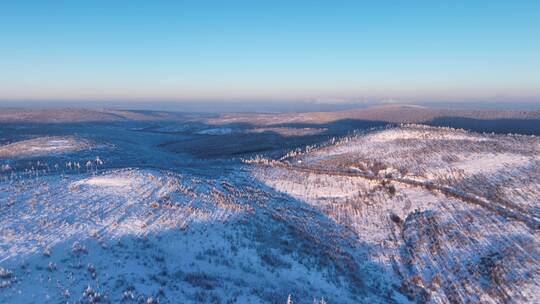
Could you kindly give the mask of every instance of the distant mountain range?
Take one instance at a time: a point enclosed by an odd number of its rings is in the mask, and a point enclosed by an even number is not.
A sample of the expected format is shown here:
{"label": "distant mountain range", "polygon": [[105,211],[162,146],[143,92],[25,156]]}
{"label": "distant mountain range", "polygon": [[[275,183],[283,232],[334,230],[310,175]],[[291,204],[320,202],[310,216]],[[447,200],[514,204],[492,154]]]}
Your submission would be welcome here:
{"label": "distant mountain range", "polygon": [[107,108],[95,109],[63,108],[51,109],[3,108],[0,112],[0,123],[57,123],[90,122],[143,121],[199,121],[213,124],[246,123],[257,125],[269,125],[295,123],[313,123],[317,124],[326,123],[342,120],[353,120],[382,121],[392,123],[419,123],[428,122],[441,118],[462,118],[484,120],[517,119],[536,120],[540,119],[540,110],[501,110],[479,109],[458,109],[427,107],[415,105],[385,105],[365,108],[327,112],[275,113],[248,113],[198,114],[183,112],[132,110],[106,109]]}

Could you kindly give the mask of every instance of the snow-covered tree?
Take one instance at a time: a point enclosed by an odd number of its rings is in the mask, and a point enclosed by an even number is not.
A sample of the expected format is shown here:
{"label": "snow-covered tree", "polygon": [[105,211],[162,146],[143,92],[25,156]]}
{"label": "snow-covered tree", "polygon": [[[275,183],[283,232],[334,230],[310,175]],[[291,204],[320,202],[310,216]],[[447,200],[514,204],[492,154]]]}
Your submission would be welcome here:
{"label": "snow-covered tree", "polygon": [[287,300],[287,302],[285,303],[289,304],[293,304],[292,298],[290,294],[289,293]]}

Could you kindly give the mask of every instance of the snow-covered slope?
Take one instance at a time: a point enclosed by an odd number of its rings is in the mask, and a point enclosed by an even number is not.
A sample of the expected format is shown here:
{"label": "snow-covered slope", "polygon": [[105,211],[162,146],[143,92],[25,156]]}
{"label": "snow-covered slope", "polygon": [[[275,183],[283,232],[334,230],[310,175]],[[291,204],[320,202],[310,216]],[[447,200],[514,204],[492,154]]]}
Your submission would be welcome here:
{"label": "snow-covered slope", "polygon": [[355,233],[370,257],[386,267],[385,271],[394,276],[395,282],[410,299],[418,302],[449,303],[479,302],[488,303],[514,302],[529,303],[539,302],[540,272],[539,220],[540,194],[540,139],[533,137],[476,134],[458,130],[415,126],[405,126],[350,137],[328,146],[288,159],[284,162],[258,161],[264,164],[254,172],[257,177],[271,187],[308,203]]}
{"label": "snow-covered slope", "polygon": [[249,174],[236,173],[224,179],[205,179],[163,171],[133,168],[66,176],[48,176],[31,179],[17,179],[0,183],[0,192],[4,194],[0,212],[0,262],[5,273],[1,279],[0,300],[14,303],[103,302],[117,303],[121,301],[175,303],[181,302],[284,303],[289,295],[299,303],[312,303],[314,298],[346,303],[369,302],[385,302],[403,297],[389,285],[370,263],[361,263],[361,255],[352,251],[350,235],[339,226],[304,203],[255,184]]}
{"label": "snow-covered slope", "polygon": [[[456,130],[412,125],[371,131],[332,141],[318,148],[310,147],[279,160],[259,159],[242,163],[231,161],[175,162],[177,156],[159,148],[159,140],[152,141],[139,131],[124,142],[114,142],[97,157],[92,149],[78,152],[75,163],[84,165],[73,170],[71,157],[59,158],[48,152],[25,168],[26,160],[17,159],[18,168],[0,172],[0,303],[286,303],[289,297],[296,303],[539,303],[540,271],[539,221],[540,195],[540,138],[524,136],[479,134]],[[111,127],[99,143],[113,141],[115,129]],[[127,163],[126,157],[133,157],[138,166],[114,166]],[[161,136],[169,141],[172,135],[155,133],[151,139]],[[36,161],[49,170],[35,169]],[[7,164],[14,159],[13,154],[0,164]],[[148,143],[137,147],[137,139]]]}

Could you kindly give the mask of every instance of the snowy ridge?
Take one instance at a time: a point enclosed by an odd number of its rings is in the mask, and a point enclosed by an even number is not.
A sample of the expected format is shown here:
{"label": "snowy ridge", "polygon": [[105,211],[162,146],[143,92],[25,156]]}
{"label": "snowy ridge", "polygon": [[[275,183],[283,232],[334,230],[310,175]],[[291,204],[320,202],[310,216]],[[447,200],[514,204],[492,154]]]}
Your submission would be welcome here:
{"label": "snowy ridge", "polygon": [[397,128],[359,134],[287,159],[282,162],[259,160],[253,175],[272,188],[307,202],[356,234],[363,242],[359,249],[368,248],[368,255],[387,267],[387,271],[410,300],[423,303],[472,302],[495,303],[510,301],[530,303],[540,301],[535,291],[540,285],[540,278],[536,274],[540,272],[540,252],[538,248],[540,182],[538,138],[526,136],[509,136],[470,133],[462,130],[407,125]]}
{"label": "snowy ridge", "polygon": [[33,179],[14,179],[0,184],[1,193],[7,193],[7,198],[0,206],[0,245],[1,268],[11,273],[0,290],[0,299],[23,303],[64,301],[81,303],[158,301],[162,303],[187,302],[213,302],[217,299],[228,299],[234,302],[264,303],[285,301],[290,294],[296,303],[312,303],[314,298],[347,303],[383,303],[404,297],[385,283],[387,277],[365,262],[363,254],[352,249],[350,233],[305,204],[257,184],[249,174],[237,173],[223,179],[205,179],[158,170],[132,168],[64,176],[43,176]]}
{"label": "snowy ridge", "polygon": [[[8,201],[24,203],[3,207],[1,223],[4,235],[13,235],[3,241],[11,243],[9,248],[18,259],[29,253],[34,253],[68,239],[94,236],[116,238],[131,234],[145,234],[166,228],[186,226],[190,221],[222,221],[227,219],[235,208],[222,208],[197,202],[192,190],[186,190],[178,176],[171,175],[149,170],[125,169],[73,181],[71,176],[63,179],[57,177],[49,177],[38,180],[21,182],[17,185],[2,185],[2,190],[9,193]],[[15,188],[34,189],[21,193],[10,193],[9,190]],[[6,251],[2,251],[3,260],[16,257]],[[159,212],[161,207],[167,208],[167,212]],[[24,217],[14,216],[23,213]],[[147,217],[147,212],[154,213]]]}

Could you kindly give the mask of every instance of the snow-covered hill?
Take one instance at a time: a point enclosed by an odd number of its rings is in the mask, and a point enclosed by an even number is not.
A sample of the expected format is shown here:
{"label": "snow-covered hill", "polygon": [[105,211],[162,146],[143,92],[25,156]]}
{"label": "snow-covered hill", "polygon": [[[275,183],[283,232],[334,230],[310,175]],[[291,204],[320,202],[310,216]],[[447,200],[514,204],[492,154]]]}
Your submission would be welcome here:
{"label": "snow-covered hill", "polygon": [[385,272],[394,275],[395,282],[410,299],[418,302],[449,303],[481,302],[486,303],[518,302],[525,303],[539,302],[540,270],[539,214],[540,192],[540,139],[536,137],[477,134],[457,130],[413,125],[381,130],[346,138],[336,143],[288,159],[284,162],[258,161],[265,164],[255,171],[255,175],[268,186],[304,201],[355,233],[370,257],[386,267]]}
{"label": "snow-covered hill", "polygon": [[[117,302],[122,301],[174,303],[181,302],[214,302],[283,303],[289,294],[300,303],[325,298],[347,303],[362,301],[386,302],[386,297],[403,297],[388,285],[367,294],[365,287],[373,282],[365,282],[361,274],[370,277],[371,270],[360,264],[346,242],[350,238],[344,230],[303,203],[256,186],[247,174],[230,175],[226,180],[207,180],[161,171],[133,168],[70,176],[49,176],[1,183],[0,189],[4,196],[0,217],[1,235],[0,257],[3,272],[0,300],[15,303],[48,302]],[[384,280],[373,275],[374,281]]]}
{"label": "snow-covered hill", "polygon": [[40,137],[38,138],[24,140],[13,143],[0,146],[0,159],[12,159],[50,155],[60,153],[75,152],[90,148],[92,145],[90,142],[72,137]]}
{"label": "snow-covered hill", "polygon": [[[98,156],[87,150],[76,161],[84,167],[75,169],[52,164],[77,156],[78,149],[54,149],[15,158],[18,167],[0,174],[0,303],[286,303],[289,297],[294,303],[530,303],[539,302],[540,272],[539,220],[540,200],[540,138],[528,136],[481,134],[452,129],[407,125],[361,133],[291,153],[279,160],[260,158],[242,163],[231,161],[186,161],[167,169],[177,156],[159,148],[158,135],[170,140],[171,134],[133,132],[132,140],[113,142]],[[107,137],[98,138],[103,145],[113,141],[115,128],[107,128]],[[36,161],[44,163],[47,170],[33,171]],[[79,143],[91,143],[82,136],[67,137]],[[136,166],[115,167],[115,162],[140,164]],[[28,141],[13,144],[28,148]],[[46,137],[39,140],[55,141],[54,137]],[[137,156],[131,163],[124,158]],[[13,157],[0,164],[9,164]]]}

